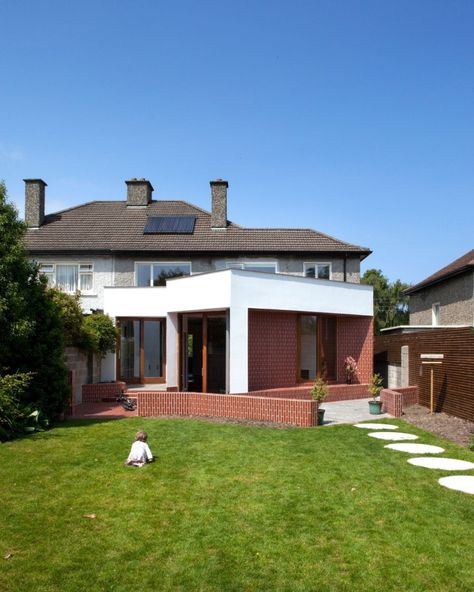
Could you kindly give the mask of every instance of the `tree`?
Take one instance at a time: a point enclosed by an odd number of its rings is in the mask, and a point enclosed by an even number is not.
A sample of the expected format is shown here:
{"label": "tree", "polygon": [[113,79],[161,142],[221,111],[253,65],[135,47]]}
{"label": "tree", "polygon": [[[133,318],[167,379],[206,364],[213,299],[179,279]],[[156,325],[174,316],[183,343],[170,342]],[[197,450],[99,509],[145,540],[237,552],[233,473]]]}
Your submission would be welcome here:
{"label": "tree", "polygon": [[408,324],[409,320],[408,307],[408,297],[402,293],[411,285],[403,283],[398,279],[394,282],[390,283],[387,277],[383,275],[381,270],[373,269],[369,269],[364,274],[361,280],[361,284],[372,285],[374,289],[374,331],[376,335],[380,334],[380,330],[389,327]]}
{"label": "tree", "polygon": [[22,390],[18,388],[16,397],[20,405],[26,407],[34,405],[50,417],[57,415],[64,409],[69,393],[64,355],[63,325],[59,306],[48,289],[46,279],[39,274],[38,266],[28,258],[24,243],[26,225],[19,220],[15,207],[7,201],[7,191],[4,183],[0,181],[0,368],[0,376],[28,374],[32,377],[29,385]]}

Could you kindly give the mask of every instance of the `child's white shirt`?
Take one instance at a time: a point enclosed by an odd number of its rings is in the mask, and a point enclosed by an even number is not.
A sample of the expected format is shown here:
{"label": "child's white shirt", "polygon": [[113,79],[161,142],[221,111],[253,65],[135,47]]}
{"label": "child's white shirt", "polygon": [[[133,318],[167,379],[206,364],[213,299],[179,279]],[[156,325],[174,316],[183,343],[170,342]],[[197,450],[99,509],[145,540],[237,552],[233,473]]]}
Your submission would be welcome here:
{"label": "child's white shirt", "polygon": [[142,462],[144,463],[153,459],[153,456],[149,447],[146,442],[139,441],[135,441],[132,445],[130,453],[127,460],[127,463],[132,462]]}

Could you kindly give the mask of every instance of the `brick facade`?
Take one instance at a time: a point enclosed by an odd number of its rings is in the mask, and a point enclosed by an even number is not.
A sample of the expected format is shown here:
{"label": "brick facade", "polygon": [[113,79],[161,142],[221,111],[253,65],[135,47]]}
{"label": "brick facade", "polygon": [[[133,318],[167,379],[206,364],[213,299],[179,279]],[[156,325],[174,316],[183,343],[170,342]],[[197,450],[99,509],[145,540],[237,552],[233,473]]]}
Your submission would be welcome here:
{"label": "brick facade", "polygon": [[[368,384],[333,385],[328,385],[328,394],[324,402],[332,402],[346,400],[363,399],[369,397]],[[298,399],[309,400],[313,399],[310,394],[311,386],[307,384],[304,385],[289,388],[271,389],[261,390],[238,394],[238,396],[251,396],[273,398]]]}
{"label": "brick facade", "polygon": [[396,389],[384,389],[381,393],[380,399],[382,403],[382,412],[391,414],[395,417],[401,417],[403,413],[404,408],[418,403],[418,388],[416,387],[408,387]]}
{"label": "brick facade", "polygon": [[248,370],[249,374],[248,379],[249,391],[295,386],[297,375],[297,317],[296,313],[250,310],[248,322],[248,353],[249,361]]}
{"label": "brick facade", "polygon": [[82,386],[82,403],[88,403],[99,402],[109,400],[114,400],[127,390],[126,382],[115,381],[117,382],[106,383],[84,384]]}
{"label": "brick facade", "polygon": [[[297,313],[262,311],[249,311],[249,391],[255,391],[293,387],[297,384],[298,364],[298,333],[297,329],[298,317]],[[373,372],[373,319],[369,317],[337,317],[337,382],[345,382],[343,367],[344,359],[348,356],[354,357],[358,364],[360,374],[354,381],[361,384],[369,383]]]}
{"label": "brick facade", "polygon": [[210,394],[183,392],[149,391],[141,391],[137,396],[137,415],[150,417],[175,415],[182,416],[213,417],[223,417],[289,424],[301,427],[317,426],[317,402],[311,400],[281,399],[264,397]]}

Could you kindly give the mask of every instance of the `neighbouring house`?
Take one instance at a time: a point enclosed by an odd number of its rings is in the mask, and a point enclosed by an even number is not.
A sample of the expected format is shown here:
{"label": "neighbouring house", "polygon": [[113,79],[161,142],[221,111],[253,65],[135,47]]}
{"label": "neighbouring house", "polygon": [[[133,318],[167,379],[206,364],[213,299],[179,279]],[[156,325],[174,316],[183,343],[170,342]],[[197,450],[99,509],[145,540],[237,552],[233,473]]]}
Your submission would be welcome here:
{"label": "neighbouring house", "polygon": [[403,388],[417,385],[419,402],[435,411],[442,411],[474,421],[474,249],[465,254],[404,292],[409,295],[410,325],[382,329],[382,334],[374,339],[375,369],[384,375],[388,388]]}
{"label": "neighbouring house", "polygon": [[45,182],[40,179],[26,179],[27,249],[52,284],[70,293],[80,289],[83,311],[101,310],[115,318],[120,334],[115,355],[111,354],[101,363],[101,380],[153,385],[157,389],[211,393],[238,393],[295,387],[311,382],[320,374],[333,384],[344,383],[343,363],[346,356],[354,357],[359,367],[358,383],[367,383],[372,373],[373,343],[373,304],[372,287],[359,284],[360,263],[371,251],[310,229],[245,228],[227,219],[227,182],[220,179],[211,182],[211,213],[185,201],[153,200],[153,185],[143,178],[126,181],[127,199],[116,201],[93,201],[45,216]]}

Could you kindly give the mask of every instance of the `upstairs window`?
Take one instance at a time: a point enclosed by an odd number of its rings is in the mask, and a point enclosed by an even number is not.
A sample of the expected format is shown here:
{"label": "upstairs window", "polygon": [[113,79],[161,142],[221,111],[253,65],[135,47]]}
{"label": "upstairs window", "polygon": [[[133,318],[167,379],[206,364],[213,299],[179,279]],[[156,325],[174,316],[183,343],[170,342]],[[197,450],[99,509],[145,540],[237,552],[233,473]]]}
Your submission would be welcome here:
{"label": "upstairs window", "polygon": [[253,271],[257,271],[269,273],[276,273],[277,271],[275,262],[256,262],[248,261],[246,262],[230,262],[226,263],[226,268],[237,269],[241,269]]}
{"label": "upstairs window", "polygon": [[69,293],[73,293],[77,291],[90,294],[93,290],[93,264],[86,263],[82,264],[64,264],[40,264],[40,272],[47,277],[49,286],[57,288]]}
{"label": "upstairs window", "polygon": [[328,280],[331,279],[331,264],[323,262],[316,262],[314,263],[304,263],[304,273],[305,277],[309,277],[317,279],[324,279]]}
{"label": "upstairs window", "polygon": [[151,263],[136,263],[136,279],[135,284],[140,287],[155,286],[166,286],[166,279],[191,275],[191,263],[185,262],[187,263],[178,262],[174,263],[162,262],[155,262]]}

